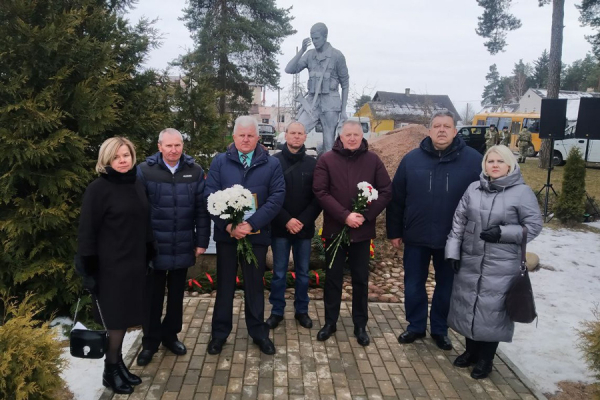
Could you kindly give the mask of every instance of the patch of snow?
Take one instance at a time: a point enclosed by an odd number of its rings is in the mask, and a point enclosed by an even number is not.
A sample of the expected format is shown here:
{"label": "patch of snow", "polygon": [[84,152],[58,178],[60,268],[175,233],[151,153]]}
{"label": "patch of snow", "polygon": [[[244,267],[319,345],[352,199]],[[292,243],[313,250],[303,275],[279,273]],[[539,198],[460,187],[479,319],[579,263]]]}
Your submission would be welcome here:
{"label": "patch of snow", "polygon": [[[66,360],[67,364],[61,375],[74,395],[74,400],[97,400],[101,395],[104,390],[102,383],[102,375],[104,367],[104,359],[81,359],[70,356],[69,346],[63,349],[62,358]],[[125,356],[141,332],[141,330],[137,330],[126,333],[123,343],[122,351]]]}
{"label": "patch of snow", "polygon": [[66,333],[70,328],[72,324],[72,319],[68,317],[58,317],[50,322],[49,326],[54,330],[57,340],[61,341],[68,340],[68,337]]}
{"label": "patch of snow", "polygon": [[596,228],[600,229],[600,221],[596,221],[594,222],[586,223],[586,225]]}
{"label": "patch of snow", "polygon": [[500,348],[521,371],[544,393],[553,393],[558,390],[557,383],[564,380],[579,381],[590,383],[594,381],[581,353],[576,346],[578,340],[577,331],[584,320],[591,320],[593,316],[591,311],[595,302],[599,302],[598,288],[600,281],[600,235],[595,233],[570,231],[566,229],[553,230],[545,228],[540,235],[528,245],[528,251],[535,253],[540,257],[540,264],[555,270],[543,268],[530,274],[534,293],[539,322],[530,324],[516,324],[515,333],[512,343],[501,343]]}

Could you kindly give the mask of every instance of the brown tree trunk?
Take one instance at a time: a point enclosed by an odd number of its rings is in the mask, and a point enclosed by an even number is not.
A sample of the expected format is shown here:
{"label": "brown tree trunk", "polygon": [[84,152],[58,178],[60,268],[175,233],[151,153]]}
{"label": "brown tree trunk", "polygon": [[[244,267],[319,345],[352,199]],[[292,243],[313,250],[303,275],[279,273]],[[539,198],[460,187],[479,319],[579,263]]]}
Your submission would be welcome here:
{"label": "brown tree trunk", "polygon": [[[559,94],[560,86],[560,76],[562,61],[563,27],[564,17],[564,8],[565,0],[552,0],[553,11],[552,16],[551,40],[549,60],[549,68],[547,94],[547,98],[552,99],[557,99]],[[550,166],[553,151],[550,139],[543,139],[541,145],[539,155],[539,168],[546,168]]]}

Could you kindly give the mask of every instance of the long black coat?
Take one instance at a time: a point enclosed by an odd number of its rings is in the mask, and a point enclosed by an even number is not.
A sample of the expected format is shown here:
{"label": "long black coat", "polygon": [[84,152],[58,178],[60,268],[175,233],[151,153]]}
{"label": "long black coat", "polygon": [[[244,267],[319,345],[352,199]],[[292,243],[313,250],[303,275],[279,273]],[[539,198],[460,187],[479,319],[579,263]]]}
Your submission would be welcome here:
{"label": "long black coat", "polygon": [[[272,222],[272,236],[276,237],[306,239],[313,239],[315,228],[315,220],[321,212],[321,208],[312,190],[313,177],[316,161],[314,158],[306,155],[304,146],[296,153],[291,153],[285,145],[282,151],[273,156],[279,160],[283,170],[284,174],[286,194],[284,203],[279,213]],[[294,235],[287,231],[286,225],[292,218],[296,218],[304,225],[301,231]]]}
{"label": "long black coat", "polygon": [[136,179],[135,168],[124,175],[108,168],[108,174],[103,174],[89,185],[85,192],[81,212],[78,235],[78,254],[84,260],[97,260],[98,266],[95,276],[97,283],[97,296],[107,328],[112,329],[122,329],[143,324],[145,278],[147,266],[146,261],[146,243],[152,241],[152,233],[149,221],[149,206],[143,184]]}

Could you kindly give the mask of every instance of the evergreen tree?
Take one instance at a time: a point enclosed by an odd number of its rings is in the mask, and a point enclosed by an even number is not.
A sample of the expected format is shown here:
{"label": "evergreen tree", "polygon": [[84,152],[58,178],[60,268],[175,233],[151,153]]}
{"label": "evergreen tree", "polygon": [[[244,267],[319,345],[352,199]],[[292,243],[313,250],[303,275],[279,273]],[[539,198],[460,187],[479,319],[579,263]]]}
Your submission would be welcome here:
{"label": "evergreen tree", "polygon": [[[94,177],[93,169],[99,144],[106,138],[117,134],[131,136],[140,143],[143,131],[152,124],[139,118],[156,118],[158,112],[148,87],[159,87],[155,83],[144,85],[144,79],[152,80],[149,74],[136,72],[151,41],[147,33],[148,25],[130,28],[120,14],[128,5],[129,1],[75,0],[68,2],[51,2],[44,0],[15,0],[0,2],[0,96],[0,141],[5,145],[0,157],[0,289],[21,298],[28,292],[34,293],[32,300],[37,304],[44,304],[48,314],[71,303],[79,289],[79,279],[73,279],[73,257],[75,249],[80,202],[84,188]],[[151,104],[131,104],[132,98],[141,103],[145,101]]]}
{"label": "evergreen tree", "polygon": [[534,61],[534,65],[532,79],[532,85],[536,88],[547,88],[548,82],[549,55],[545,48],[542,54],[538,59]]}
{"label": "evergreen tree", "polygon": [[277,8],[274,0],[188,0],[189,7],[184,10],[183,20],[194,38],[196,49],[190,56],[195,57],[197,65],[201,66],[201,75],[210,78],[210,83],[219,93],[218,111],[221,116],[228,112],[235,115],[246,112],[252,99],[252,94],[248,84],[253,83],[277,89],[279,82],[279,69],[276,57],[280,50],[280,44],[285,37],[295,33],[290,24],[292,18],[289,14],[290,10]]}
{"label": "evergreen tree", "polygon": [[563,80],[561,82],[561,89],[565,90],[584,91],[591,87],[596,89],[600,76],[600,66],[597,59],[591,54],[587,54],[584,59],[574,61],[571,65],[566,67]]}
{"label": "evergreen tree", "polygon": [[521,58],[518,63],[515,63],[512,73],[510,84],[510,88],[511,98],[512,102],[518,102],[531,85],[531,65],[524,63]]}
{"label": "evergreen tree", "polygon": [[589,26],[597,31],[594,35],[585,36],[592,46],[592,49],[597,59],[600,59],[600,0],[582,0],[580,5],[576,5],[580,12],[580,21],[584,26]]}
{"label": "evergreen tree", "polygon": [[483,100],[482,103],[484,106],[491,105],[497,105],[503,103],[504,97],[504,90],[501,78],[497,68],[496,64],[490,65],[489,71],[485,78],[488,83],[484,88],[482,95]]}
{"label": "evergreen tree", "polygon": [[361,109],[363,105],[371,101],[372,100],[371,96],[362,94],[359,98],[357,98],[354,105],[355,111],[356,112],[357,112]]}
{"label": "evergreen tree", "polygon": [[480,36],[488,39],[484,44],[492,55],[496,54],[504,49],[506,45],[506,38],[507,32],[520,28],[521,24],[520,20],[508,12],[512,0],[477,0],[478,5],[484,9],[482,16],[478,17],[478,26],[475,32]]}
{"label": "evergreen tree", "polygon": [[572,225],[582,222],[585,209],[585,183],[586,167],[580,151],[577,147],[573,147],[569,153],[564,170],[562,190],[559,195],[558,201],[556,206],[555,213],[560,222],[566,225]]}

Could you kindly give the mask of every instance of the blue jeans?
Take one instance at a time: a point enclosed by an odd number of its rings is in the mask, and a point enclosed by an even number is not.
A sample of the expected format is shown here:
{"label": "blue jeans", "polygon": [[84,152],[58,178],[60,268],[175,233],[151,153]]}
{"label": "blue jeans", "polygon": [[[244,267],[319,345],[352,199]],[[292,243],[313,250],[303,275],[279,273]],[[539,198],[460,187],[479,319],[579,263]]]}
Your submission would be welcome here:
{"label": "blue jeans", "polygon": [[429,269],[430,260],[433,258],[436,285],[434,291],[430,314],[430,334],[447,335],[448,328],[447,321],[454,277],[454,273],[449,263],[444,260],[444,249],[436,249],[420,246],[405,245],[403,258],[405,273],[404,279],[405,287],[405,304],[406,318],[409,323],[408,331],[419,333],[424,333],[427,327],[428,299],[426,291],[426,285]]}
{"label": "blue jeans", "polygon": [[271,283],[271,292],[269,300],[273,307],[271,313],[276,315],[283,316],[286,303],[285,301],[286,279],[289,261],[290,249],[292,249],[294,261],[296,279],[295,280],[295,312],[302,314],[308,313],[308,305],[309,301],[308,294],[309,276],[308,276],[311,247],[311,239],[293,239],[273,237],[271,246],[273,254],[273,277]]}

